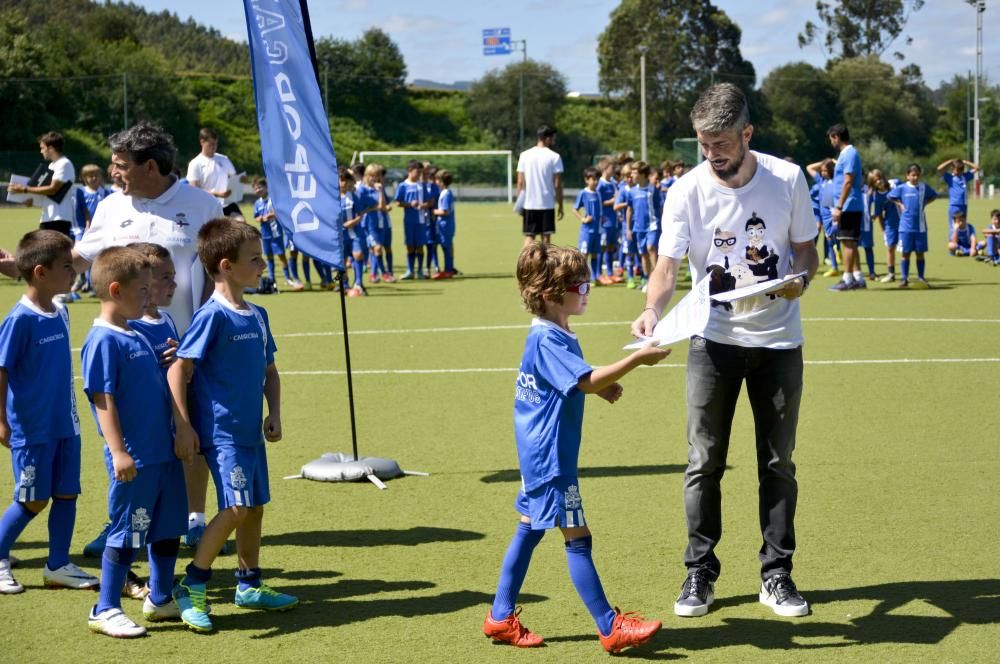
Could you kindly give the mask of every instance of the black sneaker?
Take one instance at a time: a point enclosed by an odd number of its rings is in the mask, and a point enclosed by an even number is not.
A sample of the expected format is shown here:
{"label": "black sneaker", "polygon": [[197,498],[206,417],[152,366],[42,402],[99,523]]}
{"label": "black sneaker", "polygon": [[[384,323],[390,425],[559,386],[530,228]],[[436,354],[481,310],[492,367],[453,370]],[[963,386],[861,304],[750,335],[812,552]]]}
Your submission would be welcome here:
{"label": "black sneaker", "polygon": [[799,593],[789,574],[776,574],[762,582],[758,600],[763,604],[770,607],[777,615],[789,617],[805,616],[809,614],[809,606]]}
{"label": "black sneaker", "polygon": [[690,569],[687,577],[682,585],[681,591],[674,605],[674,611],[677,616],[688,617],[695,617],[705,615],[714,600],[714,576],[707,568],[699,567]]}

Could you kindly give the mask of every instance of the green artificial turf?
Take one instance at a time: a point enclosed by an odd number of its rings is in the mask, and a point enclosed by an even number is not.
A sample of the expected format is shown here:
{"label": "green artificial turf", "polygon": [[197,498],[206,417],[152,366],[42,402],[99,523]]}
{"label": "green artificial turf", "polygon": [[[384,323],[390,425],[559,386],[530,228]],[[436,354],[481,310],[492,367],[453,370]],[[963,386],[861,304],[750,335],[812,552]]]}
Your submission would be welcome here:
{"label": "green artificial turf", "polygon": [[[680,619],[671,608],[684,574],[681,558],[686,539],[681,482],[686,459],[683,343],[661,367],[638,370],[624,379],[625,397],[613,407],[595,398],[588,403],[581,456],[581,490],[595,539],[594,557],[611,603],[664,621],[664,630],[631,657],[704,662],[996,662],[1000,633],[998,454],[995,377],[1000,369],[998,291],[1000,269],[945,254],[944,204],[931,206],[930,291],[904,291],[873,283],[866,292],[830,293],[831,280],[818,276],[802,301],[807,362],[796,457],[800,485],[795,579],[814,611],[803,619],[781,619],[757,603],[759,535],[752,419],[745,397],[737,409],[724,491],[724,538],[717,549],[724,566],[714,608],[705,618]],[[402,467],[432,474],[393,480],[384,492],[367,483],[330,484],[280,479],[326,451],[351,450],[339,296],[318,291],[255,297],[270,313],[282,376],[284,441],[268,445],[272,498],[265,515],[262,563],[271,586],[302,598],[297,610],[280,614],[247,613],[231,604],[235,556],[220,557],[210,591],[217,634],[199,637],[176,624],[153,624],[147,638],[127,643],[88,633],[85,620],[96,593],[41,588],[47,533],[44,515],[29,526],[13,551],[24,562],[14,571],[27,592],[0,598],[0,663],[137,661],[542,662],[603,661],[593,623],[569,582],[560,534],[551,532],[536,551],[521,597],[524,623],[547,639],[548,647],[532,652],[491,645],[479,631],[516,518],[512,505],[519,484],[511,418],[513,383],[529,318],[521,307],[512,273],[520,244],[519,221],[505,204],[458,204],[457,256],[462,279],[372,285],[369,298],[348,301],[360,452],[397,459]],[[643,295],[620,286],[594,290],[586,316],[574,320],[587,360],[598,365],[619,358],[630,320],[643,308]],[[93,418],[83,409],[83,486],[73,547],[74,560],[93,573],[98,565],[75,555],[103,524],[107,480]],[[0,245],[12,249],[21,234],[35,226],[37,210],[0,208]],[[79,348],[98,310],[94,299],[71,304],[73,347]],[[11,307],[23,287],[4,278],[0,283],[0,310]],[[568,215],[555,240],[574,245],[578,226]],[[969,220],[985,227],[990,202],[973,202]],[[142,623],[140,602],[124,599],[125,611]],[[12,478],[2,472],[0,495],[10,495]],[[394,254],[400,275],[406,251],[400,242]],[[879,271],[884,272],[884,249],[877,239]]]}

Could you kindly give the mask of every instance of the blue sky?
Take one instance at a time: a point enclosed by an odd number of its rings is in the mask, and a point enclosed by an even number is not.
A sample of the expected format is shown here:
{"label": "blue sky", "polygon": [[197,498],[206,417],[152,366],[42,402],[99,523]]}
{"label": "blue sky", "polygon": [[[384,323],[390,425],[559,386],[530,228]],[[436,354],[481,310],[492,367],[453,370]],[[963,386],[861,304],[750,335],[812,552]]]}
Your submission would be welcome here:
{"label": "blue sky", "polygon": [[[552,64],[567,77],[569,90],[598,92],[596,42],[617,2],[605,0],[509,0],[502,2],[427,0],[420,2],[393,0],[313,0],[310,4],[314,35],[354,39],[370,26],[382,27],[400,47],[407,63],[409,80],[419,78],[447,82],[476,79],[490,69],[503,66],[519,55],[486,57],[481,54],[481,29],[493,27],[510,27],[514,39],[527,39],[529,57]],[[815,0],[716,0],[715,4],[724,11],[743,29],[742,52],[755,66],[759,83],[771,68],[800,59],[821,66],[826,58],[819,45],[800,49],[795,38],[807,20],[816,21]],[[906,49],[908,62],[919,64],[930,86],[975,69],[975,11],[963,0],[928,0],[922,9],[912,16],[906,31],[915,41]],[[195,0],[140,0],[136,3],[152,11],[168,10],[218,29],[224,35],[243,41],[247,40],[242,3]],[[994,82],[1000,79],[1000,43],[990,25],[1000,26],[1000,6],[994,2],[984,15],[984,74]],[[904,51],[902,42],[894,45]]]}

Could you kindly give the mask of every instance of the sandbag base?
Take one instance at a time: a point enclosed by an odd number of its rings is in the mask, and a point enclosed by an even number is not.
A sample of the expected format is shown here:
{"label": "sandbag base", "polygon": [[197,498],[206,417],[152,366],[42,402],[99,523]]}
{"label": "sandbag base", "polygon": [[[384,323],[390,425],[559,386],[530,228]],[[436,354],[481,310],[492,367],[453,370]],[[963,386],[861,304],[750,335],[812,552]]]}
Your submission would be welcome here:
{"label": "sandbag base", "polygon": [[338,453],[323,453],[320,458],[303,465],[299,475],[289,476],[284,479],[308,479],[316,481],[333,482],[368,480],[384,491],[387,487],[383,481],[406,475],[426,476],[430,473],[402,470],[395,460],[383,458],[362,456],[355,460],[352,454]]}

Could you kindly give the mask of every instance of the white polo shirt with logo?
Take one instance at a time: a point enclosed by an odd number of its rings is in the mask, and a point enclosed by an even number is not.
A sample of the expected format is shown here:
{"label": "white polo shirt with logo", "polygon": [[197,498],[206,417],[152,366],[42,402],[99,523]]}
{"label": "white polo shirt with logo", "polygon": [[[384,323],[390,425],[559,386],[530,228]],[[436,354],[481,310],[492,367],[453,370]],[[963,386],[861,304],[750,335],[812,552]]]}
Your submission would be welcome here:
{"label": "white polo shirt with logo", "polygon": [[229,158],[224,155],[217,153],[210,158],[200,153],[189,162],[186,178],[188,182],[193,184],[197,182],[197,187],[208,192],[215,191],[222,192],[228,189],[228,179],[230,175],[236,174],[236,170]]}
{"label": "white polo shirt with logo", "polygon": [[90,228],[75,246],[77,253],[92,263],[100,251],[110,246],[122,246],[135,242],[148,242],[161,245],[170,252],[175,268],[177,288],[171,306],[166,308],[175,321],[179,332],[183,334],[189,326],[194,312],[201,303],[205,282],[205,273],[197,254],[197,236],[200,229],[210,220],[223,216],[220,199],[188,185],[175,181],[164,193],[155,199],[145,199],[116,192],[98,203]]}

